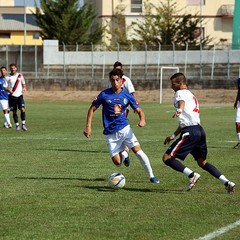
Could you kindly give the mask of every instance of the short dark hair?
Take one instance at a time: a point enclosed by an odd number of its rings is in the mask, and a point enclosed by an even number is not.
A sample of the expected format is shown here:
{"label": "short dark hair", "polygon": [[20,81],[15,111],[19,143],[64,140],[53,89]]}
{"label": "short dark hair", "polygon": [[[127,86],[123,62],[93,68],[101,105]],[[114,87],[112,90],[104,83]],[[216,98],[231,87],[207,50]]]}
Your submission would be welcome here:
{"label": "short dark hair", "polygon": [[1,69],[6,69],[6,70],[8,69],[4,66],[3,65],[0,69],[3,70]]}
{"label": "short dark hair", "polygon": [[113,68],[115,68],[119,66],[122,68],[122,63],[118,61],[116,61],[113,66],[115,67]]}
{"label": "short dark hair", "polygon": [[15,66],[17,69],[17,65],[14,63],[12,63],[8,66],[10,67]]}
{"label": "short dark hair", "polygon": [[112,69],[114,70],[110,71],[109,75],[109,79],[111,79],[112,76],[119,76],[121,79],[123,75],[123,71],[119,69]]}
{"label": "short dark hair", "polygon": [[179,83],[180,82],[186,83],[186,78],[184,74],[180,72],[173,74],[170,78],[170,80],[173,80],[174,78],[175,82]]}

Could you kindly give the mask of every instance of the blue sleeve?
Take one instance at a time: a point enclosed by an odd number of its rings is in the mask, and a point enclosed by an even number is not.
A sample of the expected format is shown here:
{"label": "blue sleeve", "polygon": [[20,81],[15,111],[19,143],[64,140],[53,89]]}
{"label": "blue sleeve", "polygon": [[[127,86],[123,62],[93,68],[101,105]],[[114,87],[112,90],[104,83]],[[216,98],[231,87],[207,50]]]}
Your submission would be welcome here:
{"label": "blue sleeve", "polygon": [[137,101],[132,94],[128,94],[130,95],[129,99],[129,103],[132,109],[134,110],[138,108],[140,108],[140,106]]}
{"label": "blue sleeve", "polygon": [[96,108],[100,108],[98,107],[102,104],[103,96],[103,92],[102,92],[93,100],[92,105],[96,107]]}

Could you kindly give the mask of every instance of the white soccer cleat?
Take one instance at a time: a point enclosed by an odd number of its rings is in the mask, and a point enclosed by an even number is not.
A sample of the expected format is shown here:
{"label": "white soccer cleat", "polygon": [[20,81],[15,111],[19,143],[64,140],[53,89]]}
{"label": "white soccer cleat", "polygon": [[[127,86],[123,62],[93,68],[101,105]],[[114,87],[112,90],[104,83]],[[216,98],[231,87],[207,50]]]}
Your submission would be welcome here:
{"label": "white soccer cleat", "polygon": [[194,173],[194,176],[191,178],[189,178],[189,183],[187,187],[187,191],[189,191],[193,188],[200,178],[201,175],[197,173]]}
{"label": "white soccer cleat", "polygon": [[226,189],[228,192],[230,194],[234,192],[235,184],[235,183],[229,181],[227,184]]}

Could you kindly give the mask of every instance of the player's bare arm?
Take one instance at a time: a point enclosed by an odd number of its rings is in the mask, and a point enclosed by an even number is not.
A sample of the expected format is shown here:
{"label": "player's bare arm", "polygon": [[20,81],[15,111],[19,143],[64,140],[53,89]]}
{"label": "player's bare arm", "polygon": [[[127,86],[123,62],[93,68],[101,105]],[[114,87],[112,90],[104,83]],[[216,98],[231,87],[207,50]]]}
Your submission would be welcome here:
{"label": "player's bare arm", "polygon": [[13,92],[11,89],[4,87],[4,90],[9,93],[12,94]]}
{"label": "player's bare arm", "polygon": [[23,93],[27,92],[26,84],[22,84],[22,89],[23,87],[22,91]]}
{"label": "player's bare arm", "polygon": [[236,109],[238,104],[238,100],[240,95],[240,91],[239,89],[234,103],[234,109]]}
{"label": "player's bare arm", "polygon": [[135,108],[135,112],[138,114],[139,118],[138,126],[140,127],[144,127],[146,125],[145,116],[145,115],[142,109],[141,108],[137,108],[136,110]]}
{"label": "player's bare arm", "polygon": [[170,143],[170,141],[174,140],[176,136],[178,136],[181,131],[181,127],[179,126],[173,134],[167,137],[166,138],[164,142],[164,146],[165,145]]}
{"label": "player's bare arm", "polygon": [[179,117],[183,110],[185,106],[185,102],[181,100],[178,102],[178,107],[176,111],[173,115],[172,117],[175,118],[175,117]]}
{"label": "player's bare arm", "polygon": [[96,109],[96,107],[92,105],[89,109],[88,112],[87,116],[87,120],[86,127],[83,133],[85,136],[85,137],[89,138],[91,134],[91,129],[93,116]]}

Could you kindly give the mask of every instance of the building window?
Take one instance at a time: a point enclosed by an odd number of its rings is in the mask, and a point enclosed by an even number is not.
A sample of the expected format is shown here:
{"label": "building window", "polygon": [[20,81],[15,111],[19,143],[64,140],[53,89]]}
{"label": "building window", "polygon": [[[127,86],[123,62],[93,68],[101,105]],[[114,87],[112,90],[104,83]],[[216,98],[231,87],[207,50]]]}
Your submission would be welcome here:
{"label": "building window", "polygon": [[10,39],[11,37],[11,33],[0,33],[0,38],[3,39]]}
{"label": "building window", "polygon": [[134,13],[142,13],[142,0],[131,0],[131,12]]}
{"label": "building window", "polygon": [[32,39],[37,39],[37,41],[40,37],[39,33],[34,33],[32,37],[34,38]]}
{"label": "building window", "polygon": [[205,0],[187,0],[187,5],[205,5]]}

